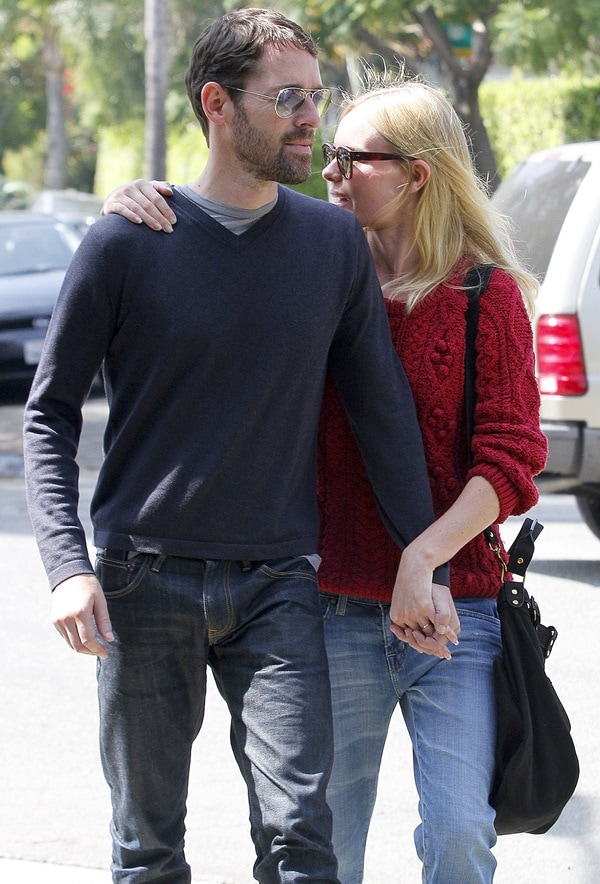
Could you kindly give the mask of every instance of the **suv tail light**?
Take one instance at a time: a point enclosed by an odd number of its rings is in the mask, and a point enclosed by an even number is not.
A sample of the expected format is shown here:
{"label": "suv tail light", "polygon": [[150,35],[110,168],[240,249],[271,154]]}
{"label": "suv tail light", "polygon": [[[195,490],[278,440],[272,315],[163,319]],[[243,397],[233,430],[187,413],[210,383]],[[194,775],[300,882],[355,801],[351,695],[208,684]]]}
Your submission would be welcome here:
{"label": "suv tail light", "polygon": [[577,316],[573,314],[550,314],[539,317],[537,332],[537,364],[540,393],[552,395],[581,395],[587,392],[587,382],[579,326]]}

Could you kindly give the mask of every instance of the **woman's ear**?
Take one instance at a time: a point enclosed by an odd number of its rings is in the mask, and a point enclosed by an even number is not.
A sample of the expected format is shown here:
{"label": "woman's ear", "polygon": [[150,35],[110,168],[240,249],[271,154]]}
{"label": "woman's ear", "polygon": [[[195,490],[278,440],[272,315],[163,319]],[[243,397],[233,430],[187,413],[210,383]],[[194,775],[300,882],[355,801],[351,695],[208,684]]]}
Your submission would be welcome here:
{"label": "woman's ear", "polygon": [[227,113],[227,109],[232,103],[230,96],[224,88],[218,83],[213,81],[209,81],[202,87],[201,94],[202,105],[208,121],[216,125],[223,125],[226,121]]}
{"label": "woman's ear", "polygon": [[431,170],[429,165],[424,159],[416,159],[412,161],[412,173],[411,184],[414,191],[420,190],[428,181],[431,175]]}

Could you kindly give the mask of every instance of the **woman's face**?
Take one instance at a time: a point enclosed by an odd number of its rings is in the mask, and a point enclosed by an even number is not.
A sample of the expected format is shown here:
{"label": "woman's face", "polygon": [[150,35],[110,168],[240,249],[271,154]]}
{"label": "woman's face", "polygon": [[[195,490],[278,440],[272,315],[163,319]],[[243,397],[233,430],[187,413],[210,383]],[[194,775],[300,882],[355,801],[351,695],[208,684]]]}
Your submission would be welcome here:
{"label": "woman's face", "polygon": [[[329,201],[354,213],[363,227],[369,227],[371,221],[381,209],[391,201],[407,183],[406,164],[393,160],[353,160],[352,178],[344,179],[335,159],[324,168],[322,174],[327,183]],[[336,148],[342,146],[353,151],[395,153],[394,149],[365,118],[364,110],[359,106],[348,113],[340,122],[335,135],[334,144]]]}

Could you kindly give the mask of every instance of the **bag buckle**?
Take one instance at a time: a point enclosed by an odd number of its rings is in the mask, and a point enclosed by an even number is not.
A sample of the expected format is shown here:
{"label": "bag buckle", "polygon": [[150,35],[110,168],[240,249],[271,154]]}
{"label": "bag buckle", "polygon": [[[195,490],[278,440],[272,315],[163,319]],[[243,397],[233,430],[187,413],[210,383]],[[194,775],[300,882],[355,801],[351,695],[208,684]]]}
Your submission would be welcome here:
{"label": "bag buckle", "polygon": [[534,553],[535,541],[543,529],[543,525],[536,519],[526,518],[508,551],[509,560],[507,570],[524,578],[527,569],[530,563]]}

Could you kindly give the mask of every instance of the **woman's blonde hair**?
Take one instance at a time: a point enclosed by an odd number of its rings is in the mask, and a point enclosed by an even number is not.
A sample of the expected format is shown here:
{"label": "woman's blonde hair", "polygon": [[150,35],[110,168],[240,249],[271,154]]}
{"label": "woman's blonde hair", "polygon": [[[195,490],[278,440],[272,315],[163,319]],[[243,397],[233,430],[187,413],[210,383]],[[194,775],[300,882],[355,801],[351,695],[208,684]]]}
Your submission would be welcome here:
{"label": "woman's blonde hair", "polygon": [[[409,80],[376,86],[348,103],[344,108],[342,117],[359,106],[366,112],[368,121],[394,148],[407,155],[425,160],[431,169],[430,178],[420,190],[415,212],[414,266],[411,271],[383,287],[387,298],[402,297],[409,310],[438,285],[449,278],[461,260],[467,258],[470,263],[491,263],[505,270],[516,279],[530,314],[539,283],[525,268],[518,258],[513,244],[510,220],[495,209],[484,185],[475,170],[462,122],[450,103],[441,92],[422,82]],[[404,188],[375,218],[378,227],[384,226],[401,212],[405,198]],[[408,160],[407,169],[410,176],[411,165]]]}

